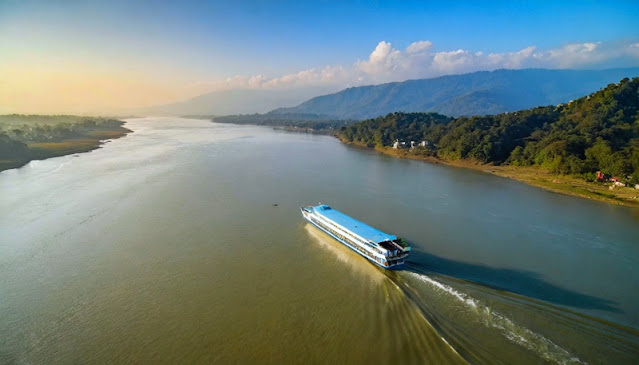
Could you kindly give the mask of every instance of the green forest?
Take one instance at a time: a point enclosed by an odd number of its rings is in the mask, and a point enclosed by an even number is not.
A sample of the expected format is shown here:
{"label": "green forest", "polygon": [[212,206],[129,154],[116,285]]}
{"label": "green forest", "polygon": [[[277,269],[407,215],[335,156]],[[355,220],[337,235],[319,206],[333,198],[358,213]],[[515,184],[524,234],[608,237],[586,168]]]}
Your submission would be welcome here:
{"label": "green forest", "polygon": [[316,131],[334,131],[341,127],[356,122],[353,120],[343,120],[335,119],[322,115],[303,113],[298,113],[278,114],[270,112],[263,114],[252,114],[211,117],[212,121],[218,123],[248,124],[253,125],[261,125],[279,127],[306,129]]}
{"label": "green forest", "polygon": [[588,180],[594,180],[596,170],[634,184],[639,183],[639,78],[624,79],[590,95],[556,106],[549,106],[496,115],[452,118],[432,113],[395,113],[343,127],[338,131],[338,136],[342,141],[375,147],[389,147],[396,141],[428,141],[428,146],[411,149],[411,154],[432,156],[445,160],[469,159],[484,164],[522,166],[537,166],[553,173],[582,176]]}
{"label": "green forest", "polygon": [[99,146],[100,140],[119,137],[131,131],[123,127],[124,122],[119,120],[107,118],[63,115],[27,115],[13,114],[11,115],[0,115],[0,170],[22,166],[30,160],[39,159],[92,150]]}

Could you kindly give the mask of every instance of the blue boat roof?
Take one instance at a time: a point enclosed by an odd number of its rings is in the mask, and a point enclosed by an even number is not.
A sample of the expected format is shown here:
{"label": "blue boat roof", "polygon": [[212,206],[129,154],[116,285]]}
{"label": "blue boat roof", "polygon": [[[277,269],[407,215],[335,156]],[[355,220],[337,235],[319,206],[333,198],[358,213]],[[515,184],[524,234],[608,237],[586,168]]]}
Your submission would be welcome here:
{"label": "blue boat roof", "polygon": [[376,243],[389,240],[391,241],[398,238],[394,235],[390,235],[370,226],[326,205],[318,205],[313,208],[317,214],[321,215],[331,220],[361,237]]}

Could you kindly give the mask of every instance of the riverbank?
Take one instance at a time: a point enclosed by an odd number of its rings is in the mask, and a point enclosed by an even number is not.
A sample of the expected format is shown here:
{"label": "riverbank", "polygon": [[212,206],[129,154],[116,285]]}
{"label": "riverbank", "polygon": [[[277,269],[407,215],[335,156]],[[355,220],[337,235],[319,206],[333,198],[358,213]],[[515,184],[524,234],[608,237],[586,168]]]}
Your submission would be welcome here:
{"label": "riverbank", "polygon": [[308,128],[293,126],[274,126],[273,129],[283,131],[297,133],[315,134],[324,135],[334,135],[336,130],[332,129],[318,129]]}
{"label": "riverbank", "polygon": [[[608,184],[604,183],[588,182],[582,179],[566,175],[552,174],[547,171],[537,167],[498,166],[487,164],[483,164],[470,160],[445,160],[432,156],[415,155],[408,150],[394,149],[390,147],[374,147],[376,151],[391,156],[416,160],[437,164],[464,168],[468,168],[519,181],[554,192],[579,197],[632,207],[639,208],[639,190],[629,187],[615,187],[611,190]],[[343,143],[363,148],[371,148],[362,144],[345,141],[340,139]]]}
{"label": "riverbank", "polygon": [[[123,127],[124,121],[117,125],[98,125],[75,133],[67,138],[53,138],[49,141],[45,142],[41,141],[26,143],[13,140],[10,141],[11,145],[6,148],[0,156],[0,171],[21,167],[33,160],[39,160],[73,154],[87,152],[94,150],[110,140],[120,138],[133,131]],[[6,135],[2,142],[6,142],[8,138]]]}

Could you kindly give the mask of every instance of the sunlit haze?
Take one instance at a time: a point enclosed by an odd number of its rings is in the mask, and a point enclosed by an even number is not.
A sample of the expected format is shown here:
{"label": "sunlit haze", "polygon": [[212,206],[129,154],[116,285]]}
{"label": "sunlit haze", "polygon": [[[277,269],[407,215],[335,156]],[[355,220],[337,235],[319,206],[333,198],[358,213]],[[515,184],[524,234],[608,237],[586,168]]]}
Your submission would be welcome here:
{"label": "sunlit haze", "polygon": [[191,1],[171,3],[148,1],[21,1],[1,0],[0,8],[0,113],[117,113],[132,108],[175,102],[216,90],[243,89],[289,90],[300,88],[336,91],[345,87],[502,68],[517,69],[530,67],[592,69],[639,66],[639,28],[636,23],[639,5],[636,1],[600,2],[492,2],[488,4],[473,2],[456,7],[438,3],[378,2],[371,4],[356,2],[326,2],[311,4],[255,1],[225,4],[207,4]]}

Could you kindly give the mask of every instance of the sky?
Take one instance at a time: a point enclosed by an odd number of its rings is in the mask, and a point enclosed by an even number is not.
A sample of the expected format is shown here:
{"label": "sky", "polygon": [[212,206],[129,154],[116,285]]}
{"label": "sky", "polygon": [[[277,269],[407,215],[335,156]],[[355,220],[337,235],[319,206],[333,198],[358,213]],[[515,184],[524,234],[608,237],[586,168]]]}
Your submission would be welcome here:
{"label": "sky", "polygon": [[162,1],[0,0],[0,113],[76,113],[109,112],[178,101],[216,90],[242,89],[291,90],[313,88],[336,91],[346,87],[503,68],[516,69],[534,67],[592,69],[639,66],[639,1],[313,1]]}

